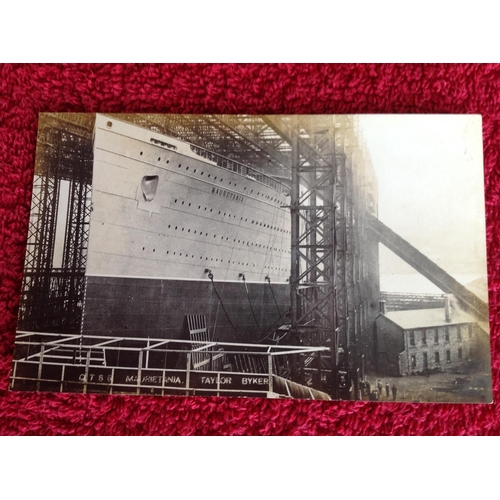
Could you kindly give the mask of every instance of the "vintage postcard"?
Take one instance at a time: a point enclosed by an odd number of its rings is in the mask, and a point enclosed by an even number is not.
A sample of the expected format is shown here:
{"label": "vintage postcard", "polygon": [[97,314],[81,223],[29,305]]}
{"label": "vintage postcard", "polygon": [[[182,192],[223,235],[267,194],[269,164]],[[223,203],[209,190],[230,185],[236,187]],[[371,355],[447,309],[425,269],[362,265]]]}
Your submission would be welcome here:
{"label": "vintage postcard", "polygon": [[476,115],[206,115],[118,114],[46,114],[40,115],[29,230],[10,388],[14,390],[114,394],[221,396],[415,402],[488,403],[492,402],[481,117]]}

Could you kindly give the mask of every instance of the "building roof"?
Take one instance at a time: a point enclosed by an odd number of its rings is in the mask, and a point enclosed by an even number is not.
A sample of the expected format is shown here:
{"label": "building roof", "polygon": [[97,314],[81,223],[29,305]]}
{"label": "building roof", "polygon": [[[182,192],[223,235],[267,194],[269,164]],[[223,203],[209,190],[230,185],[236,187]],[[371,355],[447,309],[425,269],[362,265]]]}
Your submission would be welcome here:
{"label": "building roof", "polygon": [[490,335],[489,323],[487,322],[478,322],[478,324],[483,331],[487,334]]}
{"label": "building roof", "polygon": [[442,326],[450,326],[455,324],[472,323],[477,322],[472,316],[456,308],[452,308],[451,313],[451,322],[446,322],[445,317],[445,313],[443,308],[433,308],[431,309],[420,309],[389,312],[383,315],[403,329],[409,329],[424,328]]}
{"label": "building roof", "polygon": [[488,282],[485,277],[481,277],[465,285],[466,288],[472,292],[484,302],[488,305]]}

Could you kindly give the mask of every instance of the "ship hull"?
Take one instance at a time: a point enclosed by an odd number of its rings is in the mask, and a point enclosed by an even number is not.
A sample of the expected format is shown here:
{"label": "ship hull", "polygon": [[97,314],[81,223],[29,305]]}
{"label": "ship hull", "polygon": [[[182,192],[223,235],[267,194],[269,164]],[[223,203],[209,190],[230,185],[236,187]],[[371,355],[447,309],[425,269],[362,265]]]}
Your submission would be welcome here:
{"label": "ship hull", "polygon": [[98,115],[96,121],[91,215],[87,263],[83,329],[84,335],[101,335],[166,338],[187,338],[186,315],[204,314],[212,335],[220,341],[253,342],[263,338],[274,327],[280,326],[289,307],[290,224],[286,189],[271,179],[241,165],[172,138]]}
{"label": "ship hull", "polygon": [[253,283],[244,284],[236,282],[217,282],[213,284],[209,281],[156,279],[113,277],[88,277],[84,329],[85,335],[105,335],[121,337],[184,339],[189,338],[186,323],[186,316],[192,314],[202,314],[206,316],[210,337],[222,342],[254,342],[266,339],[270,341],[269,333],[283,324],[287,319],[286,314],[289,307],[289,290],[288,285]]}

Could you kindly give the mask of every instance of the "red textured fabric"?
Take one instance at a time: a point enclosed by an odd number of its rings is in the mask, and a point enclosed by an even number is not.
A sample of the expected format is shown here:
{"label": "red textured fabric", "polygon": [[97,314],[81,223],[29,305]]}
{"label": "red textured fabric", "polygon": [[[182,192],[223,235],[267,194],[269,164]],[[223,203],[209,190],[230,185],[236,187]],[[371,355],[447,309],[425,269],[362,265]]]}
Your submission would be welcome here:
{"label": "red textured fabric", "polygon": [[497,291],[500,287],[499,265],[495,257],[500,248],[499,196],[500,108],[500,65],[217,65],[117,65],[2,65],[0,69],[0,434],[159,435],[217,434],[234,435],[423,435],[498,434],[500,430],[500,405],[391,404],[362,402],[320,402],[249,399],[111,396],[9,392],[7,388],[13,349],[29,212],[38,112],[155,112],[202,113],[478,113],[483,116],[490,306],[494,399],[498,399],[499,340]]}

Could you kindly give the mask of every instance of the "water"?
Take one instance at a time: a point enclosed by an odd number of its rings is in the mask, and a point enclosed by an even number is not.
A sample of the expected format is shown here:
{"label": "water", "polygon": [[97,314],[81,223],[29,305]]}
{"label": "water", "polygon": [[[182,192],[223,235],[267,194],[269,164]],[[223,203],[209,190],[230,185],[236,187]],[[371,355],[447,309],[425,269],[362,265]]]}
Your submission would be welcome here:
{"label": "water", "polygon": [[[440,294],[445,293],[420,274],[393,274],[389,275],[380,275],[380,283],[381,291],[389,292],[412,293],[421,293]],[[455,275],[454,278],[462,284],[465,285],[483,276],[477,275],[463,274],[465,275]]]}

